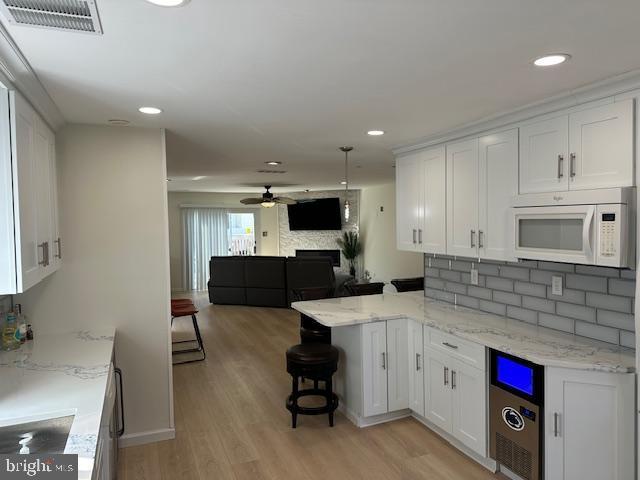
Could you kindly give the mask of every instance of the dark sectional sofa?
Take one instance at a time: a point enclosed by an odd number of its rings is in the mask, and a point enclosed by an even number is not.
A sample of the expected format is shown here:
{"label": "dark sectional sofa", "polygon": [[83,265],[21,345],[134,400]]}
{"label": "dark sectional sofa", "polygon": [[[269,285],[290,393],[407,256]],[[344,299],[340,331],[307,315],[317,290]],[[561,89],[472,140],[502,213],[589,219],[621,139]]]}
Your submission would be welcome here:
{"label": "dark sectional sofa", "polygon": [[293,300],[293,289],[320,287],[332,287],[339,296],[343,290],[343,284],[352,278],[345,275],[338,275],[337,282],[331,258],[325,257],[281,257],[259,256],[244,256],[240,257],[211,257],[210,262],[210,278],[208,285],[210,302],[216,304],[224,304],[279,307],[288,307]]}

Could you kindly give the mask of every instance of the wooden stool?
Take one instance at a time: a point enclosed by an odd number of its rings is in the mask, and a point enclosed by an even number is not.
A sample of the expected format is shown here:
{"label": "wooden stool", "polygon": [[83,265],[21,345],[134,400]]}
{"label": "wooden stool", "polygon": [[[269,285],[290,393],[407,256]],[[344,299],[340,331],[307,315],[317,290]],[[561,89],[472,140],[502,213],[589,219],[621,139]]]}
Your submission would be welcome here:
{"label": "wooden stool", "polygon": [[[292,413],[292,428],[296,428],[298,414],[309,415],[317,415],[327,413],[329,417],[329,425],[333,428],[334,420],[334,412],[338,406],[338,397],[332,390],[332,376],[337,370],[339,351],[331,345],[323,344],[299,344],[288,349],[286,353],[287,371],[292,377],[292,392],[287,399],[286,408]],[[319,407],[303,407],[298,405],[298,399],[305,396],[324,396],[327,404]],[[314,379],[314,388],[299,390],[299,377]],[[325,389],[319,389],[317,381],[325,381]]]}
{"label": "wooden stool", "polygon": [[[197,344],[197,348],[190,348],[174,351],[171,353],[174,355],[178,355],[188,353],[201,353],[201,358],[197,358],[189,360],[173,361],[173,365],[199,361],[203,361],[206,357],[206,353],[196,317],[198,311],[189,299],[187,304],[184,299],[180,299],[182,303],[174,303],[172,300],[171,311],[172,313],[171,324],[173,324],[173,320],[178,317],[191,316]],[[174,344],[192,343],[195,340],[185,340],[181,341],[172,342],[172,346]]]}

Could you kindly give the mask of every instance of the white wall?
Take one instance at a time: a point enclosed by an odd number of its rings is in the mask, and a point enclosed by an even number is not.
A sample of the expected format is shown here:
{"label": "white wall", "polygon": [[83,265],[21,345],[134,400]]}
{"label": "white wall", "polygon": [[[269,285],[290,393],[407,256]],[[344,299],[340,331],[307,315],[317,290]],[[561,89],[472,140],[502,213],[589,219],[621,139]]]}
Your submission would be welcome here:
{"label": "white wall", "polygon": [[23,304],[37,337],[38,333],[116,326],[116,362],[123,371],[126,425],[124,444],[171,437],[173,433],[172,375],[170,352],[169,263],[165,150],[163,130],[79,125],[69,125],[57,134],[57,146],[63,263],[60,270],[22,295],[17,296],[15,301]]}
{"label": "white wall", "polygon": [[[169,236],[170,248],[171,288],[175,291],[183,291],[182,273],[183,269],[183,231],[180,205],[196,205],[235,209],[247,208],[241,204],[240,200],[249,196],[257,196],[255,194],[213,193],[190,192],[169,192],[168,200]],[[278,208],[263,208],[259,206],[250,210],[256,211],[256,227],[257,255],[278,255]],[[267,236],[263,237],[261,232],[267,232]]]}
{"label": "white wall", "polygon": [[405,252],[397,250],[396,243],[396,223],[395,182],[378,186],[366,188],[361,190],[360,231],[364,244],[364,268],[372,273],[374,280],[388,282],[395,278],[420,277],[424,275],[423,255],[419,253]]}

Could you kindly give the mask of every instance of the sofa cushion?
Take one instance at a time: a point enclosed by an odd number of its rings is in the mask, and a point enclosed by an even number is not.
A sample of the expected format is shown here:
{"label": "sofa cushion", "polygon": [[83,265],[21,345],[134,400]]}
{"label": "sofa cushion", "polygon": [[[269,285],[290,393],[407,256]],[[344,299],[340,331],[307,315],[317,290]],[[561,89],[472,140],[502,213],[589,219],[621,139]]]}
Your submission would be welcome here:
{"label": "sofa cushion", "polygon": [[210,262],[210,285],[214,287],[244,287],[246,283],[245,276],[245,263],[246,257],[235,256],[233,257],[211,257]]}
{"label": "sofa cushion", "polygon": [[292,257],[288,257],[286,264],[286,272],[288,296],[288,304],[294,301],[293,290],[314,287],[322,287],[335,288],[335,277],[332,260],[328,257],[304,257],[300,258]]}
{"label": "sofa cushion", "polygon": [[247,288],[253,288],[286,289],[286,274],[285,269],[286,257],[257,256],[255,257],[247,257],[245,263],[245,279]]}
{"label": "sofa cushion", "polygon": [[246,290],[246,304],[253,306],[278,307],[284,307],[288,306],[287,301],[286,289],[252,288],[247,287]]}

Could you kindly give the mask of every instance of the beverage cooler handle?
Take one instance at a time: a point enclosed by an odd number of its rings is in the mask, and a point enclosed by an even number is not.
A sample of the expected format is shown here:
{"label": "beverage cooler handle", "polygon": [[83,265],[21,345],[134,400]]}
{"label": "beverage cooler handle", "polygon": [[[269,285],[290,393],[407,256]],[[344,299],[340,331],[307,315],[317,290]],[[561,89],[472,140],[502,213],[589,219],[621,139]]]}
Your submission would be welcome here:
{"label": "beverage cooler handle", "polygon": [[121,437],[123,435],[125,428],[124,405],[123,402],[123,388],[122,373],[121,369],[116,367],[114,370],[115,373],[118,377],[119,388],[120,406],[120,427],[116,432],[118,437]]}
{"label": "beverage cooler handle", "polygon": [[585,255],[589,261],[593,261],[592,234],[592,226],[594,222],[595,212],[596,207],[592,205],[593,206],[589,206],[585,219],[583,227],[583,243]]}

